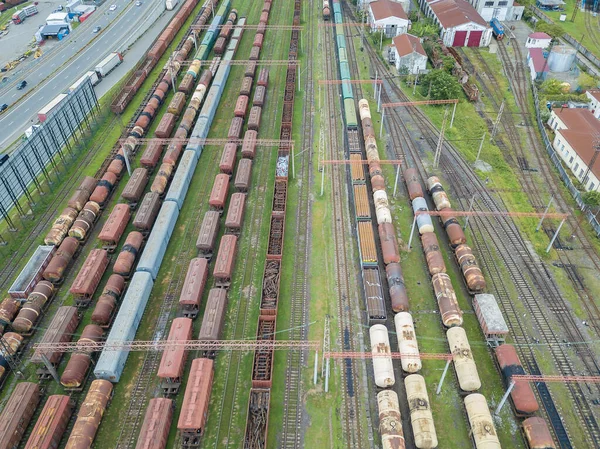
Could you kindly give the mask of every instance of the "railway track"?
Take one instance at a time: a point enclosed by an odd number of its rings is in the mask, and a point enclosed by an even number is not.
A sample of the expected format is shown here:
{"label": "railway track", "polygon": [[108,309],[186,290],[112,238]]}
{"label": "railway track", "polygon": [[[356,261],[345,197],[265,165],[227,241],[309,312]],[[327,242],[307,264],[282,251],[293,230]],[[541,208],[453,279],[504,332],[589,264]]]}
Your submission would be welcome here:
{"label": "railway track", "polygon": [[[294,269],[289,309],[290,316],[288,338],[295,340],[305,340],[308,332],[305,326],[308,320],[309,290],[308,274],[311,243],[311,205],[309,194],[312,183],[312,151],[314,127],[314,88],[313,69],[314,13],[315,5],[322,6],[313,0],[308,0],[308,13],[304,26],[307,31],[305,43],[307,67],[306,68],[302,126],[303,126],[301,157],[298,166],[298,198],[295,217],[295,228]],[[287,357],[283,417],[283,426],[280,446],[284,449],[299,449],[304,447],[303,438],[302,368],[306,365],[307,352],[303,351],[289,351]]]}
{"label": "railway track", "polygon": [[[472,245],[483,255],[482,262],[487,274],[495,287],[495,291],[506,314],[515,340],[524,346],[520,347],[522,360],[532,374],[540,372],[534,353],[529,344],[533,341],[524,326],[510,294],[505,288],[505,277],[494,262],[494,256],[501,258],[505,264],[519,297],[528,311],[535,331],[541,336],[540,341],[548,345],[554,364],[565,374],[574,373],[571,357],[548,318],[543,303],[550,303],[550,307],[558,315],[569,315],[566,309],[559,304],[562,300],[555,284],[539,260],[531,254],[513,222],[506,217],[484,218],[471,225],[474,230]],[[462,159],[453,148],[446,144],[445,149],[442,153],[441,165],[456,191],[460,203],[465,206],[472,194],[477,192],[479,198],[477,206],[484,210],[501,210],[481,180],[473,174],[470,168]],[[579,384],[567,384],[577,414],[586,427],[585,431],[588,442],[595,448],[599,441],[595,434],[595,419]],[[536,384],[537,389],[561,447],[572,447],[568,433],[545,384]],[[435,128],[418,109],[411,108],[410,120],[415,120],[418,127],[430,135],[426,138],[430,148],[435,148]],[[406,99],[396,86],[390,87],[401,99]],[[372,61],[382,67],[375,55]],[[419,161],[420,155],[416,154],[415,160]],[[564,322],[562,327],[569,327]]]}
{"label": "railway track", "polygon": [[[355,351],[357,346],[355,327],[356,320],[353,313],[357,299],[354,293],[358,290],[351,286],[350,275],[352,264],[352,256],[348,248],[351,243],[348,237],[351,233],[349,226],[351,222],[345,200],[348,194],[346,188],[347,168],[334,164],[332,168],[332,205],[333,237],[335,248],[335,260],[336,292],[338,297],[339,327],[338,345],[345,351]],[[358,382],[359,370],[358,363],[353,359],[344,359],[340,370],[343,392],[340,416],[347,447],[352,448],[367,447],[361,424],[363,409],[359,396],[360,391]],[[327,146],[326,155],[332,160],[345,158],[345,139],[340,130],[346,128],[340,119],[338,89],[328,88],[326,92],[326,112],[328,116],[329,132],[327,136]],[[324,34],[324,61],[326,79],[339,79],[336,63],[335,46],[333,39],[334,27],[326,27]]]}

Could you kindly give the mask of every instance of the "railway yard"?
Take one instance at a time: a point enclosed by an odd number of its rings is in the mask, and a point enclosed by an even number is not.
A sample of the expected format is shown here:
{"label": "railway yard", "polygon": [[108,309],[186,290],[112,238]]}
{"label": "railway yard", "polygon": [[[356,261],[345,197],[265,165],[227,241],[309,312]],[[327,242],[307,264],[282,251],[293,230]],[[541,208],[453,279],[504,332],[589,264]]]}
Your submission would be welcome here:
{"label": "railway yard", "polygon": [[[413,104],[424,99],[398,77],[363,31],[354,5],[342,0],[180,0],[184,4],[136,67],[95,111],[95,132],[79,136],[87,149],[63,169],[33,212],[34,222],[22,219],[0,265],[0,448],[140,449],[145,448],[437,448],[516,449],[600,448],[599,337],[600,245],[582,220],[549,160],[538,131],[525,58],[519,45],[498,41],[497,55],[475,47],[456,50],[456,57],[476,81],[482,97],[472,104],[463,94],[450,106]],[[478,146],[491,171],[474,168]],[[538,233],[535,228],[551,197],[553,205]],[[482,132],[494,135],[479,147]],[[498,109],[510,110],[496,123]]]}

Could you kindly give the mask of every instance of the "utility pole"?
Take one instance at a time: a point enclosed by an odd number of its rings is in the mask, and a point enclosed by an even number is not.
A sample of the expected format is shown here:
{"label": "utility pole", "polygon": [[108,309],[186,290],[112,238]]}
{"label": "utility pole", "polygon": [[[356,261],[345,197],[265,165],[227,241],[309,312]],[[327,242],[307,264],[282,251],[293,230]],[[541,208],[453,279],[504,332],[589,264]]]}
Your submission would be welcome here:
{"label": "utility pole", "polygon": [[494,139],[497,132],[500,121],[505,105],[505,101],[504,99],[501,105],[495,122],[492,131],[490,140]]}
{"label": "utility pole", "polygon": [[486,134],[486,131],[484,131],[484,133],[482,137],[476,158],[475,163],[478,162],[482,149]]}
{"label": "utility pole", "polygon": [[323,348],[323,357],[322,370],[323,370],[322,374],[325,378],[325,391],[327,394],[329,387],[330,360],[329,355],[325,361],[325,354],[330,352],[330,316],[326,314],[325,319],[324,329]]}
{"label": "utility pole", "polygon": [[600,151],[600,136],[596,135],[594,139],[593,145],[594,149],[594,153],[588,165],[584,176],[582,182],[584,188],[584,190],[587,183],[589,177],[590,171],[592,171],[597,158]]}
{"label": "utility pole", "polygon": [[443,121],[440,132],[438,143],[436,149],[434,160],[434,168],[438,168],[442,150],[444,137],[444,133],[446,125],[448,113],[448,109],[446,108]]}

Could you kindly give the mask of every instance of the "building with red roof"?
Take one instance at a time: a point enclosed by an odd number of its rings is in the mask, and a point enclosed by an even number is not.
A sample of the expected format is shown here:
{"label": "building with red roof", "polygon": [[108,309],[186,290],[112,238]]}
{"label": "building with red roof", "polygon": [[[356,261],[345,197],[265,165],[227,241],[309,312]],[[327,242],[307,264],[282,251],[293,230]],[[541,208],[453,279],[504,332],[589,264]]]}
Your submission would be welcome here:
{"label": "building with red roof", "polygon": [[525,44],[526,48],[539,48],[544,49],[550,46],[552,39],[549,35],[543,32],[534,32],[529,35]]}
{"label": "building with red roof", "polygon": [[368,15],[368,22],[372,31],[385,30],[385,37],[392,38],[401,34],[407,33],[410,28],[411,23],[401,3],[388,0],[377,0],[369,4]]}
{"label": "building with red roof", "polygon": [[394,52],[394,60],[397,70],[400,72],[406,71],[407,73],[414,74],[422,73],[426,70],[427,56],[419,38],[410,34],[403,34],[394,38],[390,51]]}

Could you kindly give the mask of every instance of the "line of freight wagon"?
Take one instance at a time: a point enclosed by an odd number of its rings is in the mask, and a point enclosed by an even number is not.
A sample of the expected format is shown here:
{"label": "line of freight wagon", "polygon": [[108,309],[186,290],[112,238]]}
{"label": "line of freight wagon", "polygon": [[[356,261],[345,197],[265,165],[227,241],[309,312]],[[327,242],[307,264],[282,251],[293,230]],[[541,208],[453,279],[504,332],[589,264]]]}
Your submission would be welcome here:
{"label": "line of freight wagon", "polygon": [[[279,148],[275,176],[275,183],[266,259],[264,269],[257,332],[257,340],[274,340],[280,289],[280,278],[284,239],[288,181],[289,162],[291,146],[282,142]],[[270,404],[274,350],[257,350],[254,355],[252,373],[252,386],[249,399],[244,442],[244,449],[257,449],[267,447],[268,419]],[[293,112],[295,98],[299,36],[299,30],[292,30],[288,55],[289,64],[287,68],[283,102],[282,119],[280,127],[280,141],[288,141],[292,138]],[[294,0],[293,26],[300,26],[301,0]],[[266,0],[261,17],[267,20],[271,4]]]}
{"label": "line of freight wagon", "polygon": [[[486,287],[485,281],[471,250],[466,244],[466,238],[452,211],[449,199],[439,179],[432,175],[426,181],[427,190],[431,196],[437,211],[441,212],[440,222],[445,230],[456,260],[461,269],[466,286],[473,298],[473,305],[482,330],[489,345],[493,347],[494,359],[508,388],[513,375],[525,374],[514,345],[504,344],[508,329],[493,295],[483,293]],[[527,443],[531,448],[545,448],[552,449],[556,447],[546,421],[540,417],[534,416],[540,409],[534,392],[528,382],[517,382],[510,395],[511,403],[516,418],[525,418],[521,427]],[[459,327],[453,327],[448,330],[448,338],[457,373],[461,370],[466,370],[468,359],[472,357],[465,332]],[[434,277],[439,274],[446,276],[444,264],[435,234],[424,231],[421,236],[430,274]],[[415,169],[406,169],[404,177],[411,200],[423,199],[419,208],[414,210],[427,210],[427,205],[423,198],[423,193]],[[450,296],[454,293],[448,277],[446,294]],[[460,343],[458,334],[464,334],[464,341]],[[438,297],[444,297],[435,290]],[[461,389],[466,389],[461,382]]]}
{"label": "line of freight wagon", "polygon": [[[68,341],[78,322],[78,316],[76,308],[68,307],[60,308],[43,339],[44,342],[57,341]],[[81,353],[75,353],[69,362],[61,380],[63,381],[63,385],[69,389],[77,385],[81,386],[81,376],[85,377],[87,369],[90,363],[90,355],[82,351]],[[48,265],[47,275],[53,276],[57,283],[61,283],[65,270],[71,262],[73,256],[79,245],[77,241],[74,237],[67,237],[61,246],[67,241],[72,245],[67,244],[63,251],[57,252],[57,258],[54,265]],[[75,284],[97,284],[102,276],[99,271],[103,272],[106,267],[102,253],[93,251],[89,258],[91,262],[86,261],[82,269],[78,278],[82,276],[82,272],[88,275],[89,280],[84,281],[76,279]],[[61,429],[61,422],[69,419],[62,415],[50,413],[52,416],[48,418],[53,420],[52,425],[39,430],[32,438],[42,438],[53,441],[58,438],[59,442],[65,429]],[[117,274],[113,274],[110,278],[104,293],[101,297],[113,302],[113,307],[116,300],[122,291],[124,284],[123,278]],[[87,201],[88,197],[94,194],[92,190],[95,180],[92,178],[85,178],[83,187],[78,189],[71,200],[71,203],[80,205]],[[84,330],[80,341],[87,342],[94,341],[98,341],[102,335],[103,329],[93,324],[88,326]],[[18,423],[14,420],[9,424],[10,416],[4,413],[0,420],[3,424],[0,428],[19,439],[21,438],[22,432],[18,431],[14,432],[13,427]],[[42,289],[42,291],[37,292],[36,301],[31,301],[34,306],[40,303],[47,303],[50,298],[51,292]],[[31,326],[39,313],[36,313],[35,308],[29,308],[28,312],[28,316],[23,316],[21,320],[25,326]],[[73,405],[72,401],[67,401],[64,405],[59,407],[62,413],[70,415],[73,409]],[[122,232],[121,225],[115,224],[121,220],[109,219],[105,227],[114,228],[118,232]],[[76,432],[72,433],[67,447],[71,447],[71,443],[75,444],[82,437]],[[77,236],[83,229],[89,236],[89,223],[82,222],[78,228]],[[34,289],[40,290],[40,287],[46,287],[52,289],[52,284],[46,281],[41,281]],[[118,288],[107,291],[111,285],[113,279],[117,279]],[[45,354],[50,359],[61,356],[58,353]],[[129,260],[124,261],[126,265],[134,262],[135,258],[129,257]],[[9,307],[11,313],[17,312],[15,307]],[[116,271],[120,265],[118,259],[115,265]],[[8,308],[2,307],[0,310],[6,312]],[[89,430],[84,428],[83,431],[90,435]],[[55,228],[53,236],[57,236],[57,231]],[[39,272],[45,268],[41,268],[36,274],[39,278]],[[20,426],[23,432],[27,426]],[[37,353],[33,357],[42,357]],[[99,425],[99,417],[95,425]],[[83,407],[80,415],[85,412]],[[205,15],[210,15],[210,9]],[[114,165],[111,161],[109,168]],[[14,302],[11,302],[11,306],[14,306]],[[9,333],[4,336],[10,334],[19,335],[13,333]],[[52,409],[52,405],[46,405]],[[124,161],[120,160],[121,165]],[[130,209],[126,207],[127,212]],[[61,229],[58,234],[62,233]],[[108,233],[114,232],[109,230]]]}

